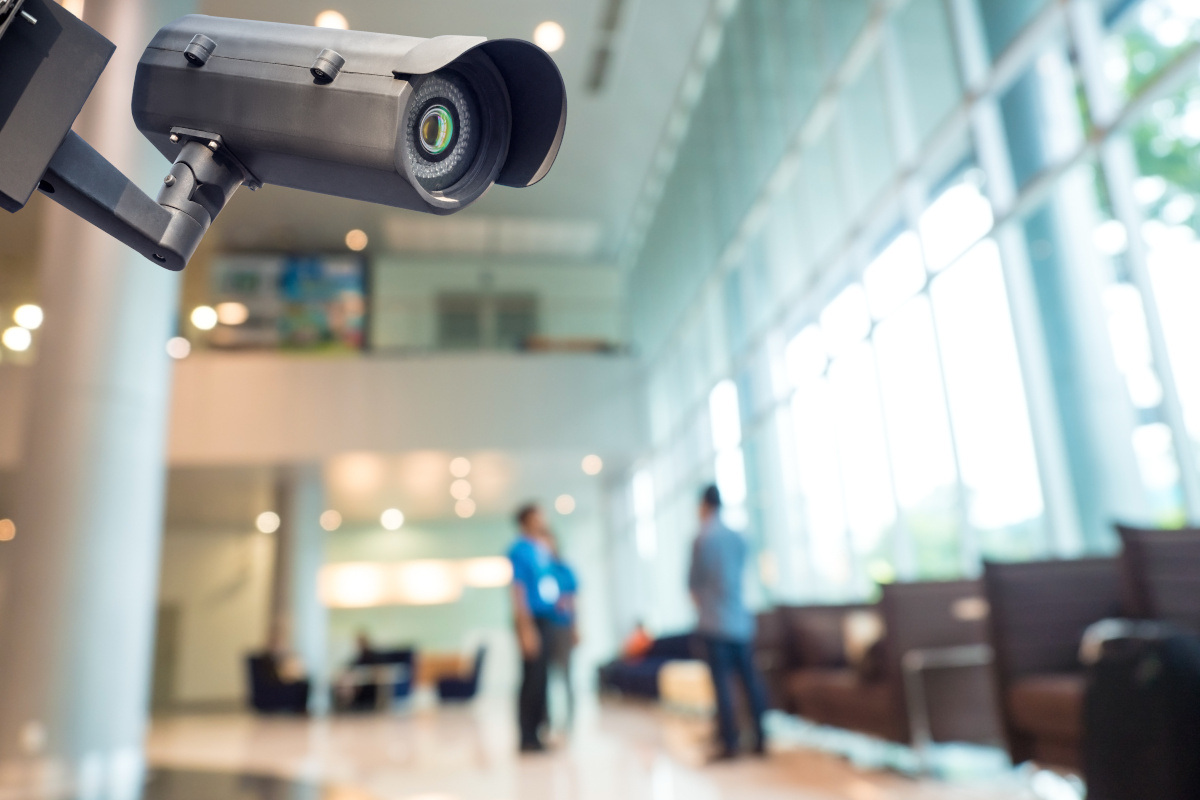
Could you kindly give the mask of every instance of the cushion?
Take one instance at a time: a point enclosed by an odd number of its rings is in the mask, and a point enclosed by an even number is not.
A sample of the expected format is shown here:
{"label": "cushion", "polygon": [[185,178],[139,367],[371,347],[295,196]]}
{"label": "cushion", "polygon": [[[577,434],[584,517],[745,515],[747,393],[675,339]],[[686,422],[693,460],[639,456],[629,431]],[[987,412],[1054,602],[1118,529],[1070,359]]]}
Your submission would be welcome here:
{"label": "cushion", "polygon": [[701,712],[711,711],[715,706],[715,695],[709,667],[705,662],[694,660],[676,660],[665,663],[658,674],[658,686],[659,696],[662,702],[671,706]]}
{"label": "cushion", "polygon": [[854,669],[815,669],[798,671],[788,677],[789,690],[794,693],[801,714],[812,721],[896,740],[902,740],[905,732],[905,722],[889,685],[885,683],[865,685],[861,683]]}
{"label": "cushion", "polygon": [[1008,693],[1008,706],[1013,724],[1019,730],[1035,737],[1071,741],[1078,741],[1082,737],[1084,696],[1086,691],[1086,675],[1082,672],[1038,675],[1022,678],[1013,683]]}

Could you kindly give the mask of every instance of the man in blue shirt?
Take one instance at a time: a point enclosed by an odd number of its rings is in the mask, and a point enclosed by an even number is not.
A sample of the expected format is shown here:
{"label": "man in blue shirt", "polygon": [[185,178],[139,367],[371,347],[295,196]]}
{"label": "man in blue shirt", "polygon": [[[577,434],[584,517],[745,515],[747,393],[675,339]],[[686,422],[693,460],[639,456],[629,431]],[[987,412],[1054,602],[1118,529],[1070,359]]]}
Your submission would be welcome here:
{"label": "man in blue shirt", "polygon": [[542,729],[548,719],[547,696],[551,627],[557,614],[557,605],[561,594],[553,566],[554,558],[545,533],[547,529],[543,513],[537,505],[529,503],[515,514],[520,536],[507,553],[513,569],[512,599],[516,632],[522,656],[523,668],[518,704],[521,752],[539,752],[545,749],[541,736]]}
{"label": "man in blue shirt", "polygon": [[700,504],[700,531],[694,542],[689,573],[689,588],[698,612],[698,632],[704,640],[717,702],[717,718],[722,748],[713,760],[727,760],[737,757],[739,738],[734,710],[732,682],[735,672],[741,680],[753,714],[755,738],[754,753],[765,754],[765,740],[762,722],[766,707],[765,691],[753,663],[752,641],[755,633],[755,620],[745,605],[743,595],[743,577],[747,556],[747,547],[742,537],[724,525],[720,518],[721,498],[716,485],[704,489]]}

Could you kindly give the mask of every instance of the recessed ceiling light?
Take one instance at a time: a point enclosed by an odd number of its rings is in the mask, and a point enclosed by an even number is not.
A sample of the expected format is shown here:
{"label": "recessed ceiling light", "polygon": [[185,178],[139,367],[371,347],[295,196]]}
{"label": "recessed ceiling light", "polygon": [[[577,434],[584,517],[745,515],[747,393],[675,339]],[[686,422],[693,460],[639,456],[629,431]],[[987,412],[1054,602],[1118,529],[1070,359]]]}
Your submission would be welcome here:
{"label": "recessed ceiling light", "polygon": [[576,501],[570,494],[564,494],[557,497],[554,504],[557,512],[563,515],[568,515],[574,512],[576,507]]}
{"label": "recessed ceiling light", "polygon": [[173,337],[166,343],[166,350],[169,356],[174,359],[179,360],[183,359],[189,356],[191,351],[191,344],[186,338],[180,337]]}
{"label": "recessed ceiling light", "polygon": [[346,30],[350,27],[345,16],[336,10],[325,10],[318,14],[314,23],[316,27]]}
{"label": "recessed ceiling light", "polygon": [[7,348],[15,352],[22,352],[28,350],[32,341],[32,336],[29,330],[22,327],[10,327],[4,331],[0,339]]}
{"label": "recessed ceiling light", "polygon": [[218,320],[222,324],[232,326],[240,325],[246,322],[249,317],[249,311],[246,305],[242,303],[233,301],[235,302],[223,302],[218,304],[215,308]]}
{"label": "recessed ceiling light", "polygon": [[456,514],[461,518],[466,519],[472,517],[476,511],[476,503],[468,497],[457,501],[455,508]]}
{"label": "recessed ceiling light", "polygon": [[196,307],[191,313],[190,318],[193,325],[198,329],[207,331],[213,329],[216,325],[218,321],[218,316],[216,310],[210,306],[204,305]]}
{"label": "recessed ceiling light", "polygon": [[592,476],[598,475],[603,470],[603,461],[599,456],[593,454],[585,457],[582,462],[581,466],[585,474]]}
{"label": "recessed ceiling light", "polygon": [[8,519],[0,519],[0,541],[10,541],[15,538],[16,532],[16,527],[12,520]]}
{"label": "recessed ceiling light", "polygon": [[264,511],[257,516],[256,521],[256,526],[259,531],[266,534],[270,534],[274,533],[279,529],[281,522],[279,515],[272,511]]}
{"label": "recessed ceiling light", "polygon": [[345,239],[346,246],[352,251],[359,252],[365,249],[369,243],[368,235],[360,229],[353,229],[346,234]]}
{"label": "recessed ceiling light", "polygon": [[323,512],[320,516],[319,521],[322,528],[326,531],[332,532],[337,530],[342,525],[342,516],[338,511],[330,509]]}
{"label": "recessed ceiling light", "polygon": [[554,21],[546,21],[541,23],[536,27],[533,35],[534,43],[550,54],[557,51],[563,46],[565,40],[565,31],[559,23]]}
{"label": "recessed ceiling light", "polygon": [[40,327],[44,319],[44,315],[42,309],[38,306],[34,304],[24,304],[15,309],[13,316],[15,322],[21,327],[31,330],[35,330]]}
{"label": "recessed ceiling light", "polygon": [[380,521],[382,526],[389,531],[394,531],[398,530],[403,526],[405,519],[403,512],[398,509],[391,508],[384,511],[381,515]]}
{"label": "recessed ceiling light", "polygon": [[457,500],[462,500],[470,497],[472,490],[471,484],[466,479],[458,479],[451,484],[450,491],[451,496]]}
{"label": "recessed ceiling light", "polygon": [[452,460],[449,467],[451,475],[457,478],[465,478],[471,473],[471,463],[466,457],[457,457]]}

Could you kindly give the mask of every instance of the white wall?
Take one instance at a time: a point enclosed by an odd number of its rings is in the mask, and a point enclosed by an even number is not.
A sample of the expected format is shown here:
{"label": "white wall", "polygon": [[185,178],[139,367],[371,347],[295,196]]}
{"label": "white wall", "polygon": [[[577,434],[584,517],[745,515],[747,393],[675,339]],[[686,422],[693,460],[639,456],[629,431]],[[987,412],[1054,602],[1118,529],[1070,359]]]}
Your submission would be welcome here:
{"label": "white wall", "polygon": [[428,350],[437,347],[437,297],[444,292],[468,292],[527,293],[538,295],[539,334],[556,338],[591,338],[616,343],[622,339],[621,273],[612,267],[588,264],[506,265],[493,271],[486,263],[391,258],[378,260],[372,267],[372,288],[371,343],[379,350],[402,349]]}
{"label": "white wall", "polygon": [[170,529],[164,538],[159,604],[176,605],[181,609],[173,698],[177,705],[222,705],[242,702],[247,690],[245,656],[265,646],[268,623],[269,594],[273,568],[274,540],[271,536],[234,529]]}

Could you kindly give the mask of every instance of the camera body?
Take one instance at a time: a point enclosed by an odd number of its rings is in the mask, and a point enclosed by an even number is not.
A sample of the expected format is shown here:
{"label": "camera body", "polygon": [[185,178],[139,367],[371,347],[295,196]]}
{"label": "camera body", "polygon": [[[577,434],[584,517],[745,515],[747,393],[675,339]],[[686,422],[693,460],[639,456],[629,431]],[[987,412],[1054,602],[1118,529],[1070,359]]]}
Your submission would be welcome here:
{"label": "camera body", "polygon": [[448,35],[430,39],[191,15],[161,28],[140,58],[133,89],[132,114],[138,129],[173,163],[155,200],[144,193],[70,128],[114,51],[113,44],[51,0],[0,0],[0,208],[16,213],[37,189],[162,267],[182,270],[212,223],[240,185],[256,188],[268,183],[435,214],[451,214],[471,204],[495,184],[524,188],[542,179],[553,165],[565,131],[566,95],[561,74],[548,54],[528,42]]}
{"label": "camera body", "polygon": [[557,154],[565,125],[565,90],[556,66],[544,52],[527,42],[450,35],[430,39],[191,15],[167,25],[151,41],[138,64],[131,111],[139,130],[172,162],[182,151],[179,129],[212,134],[246,170],[248,183],[272,184],[438,214],[454,213],[480,197],[493,183],[527,187],[545,175]]}

